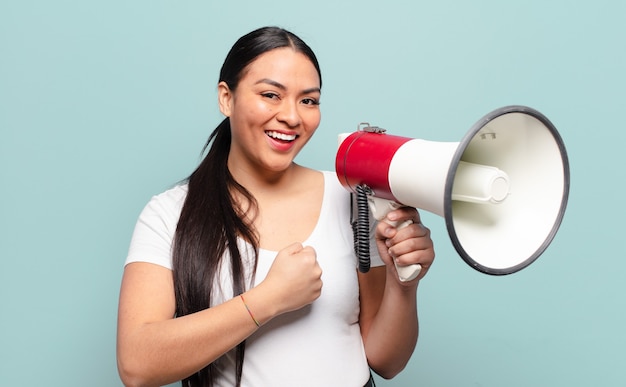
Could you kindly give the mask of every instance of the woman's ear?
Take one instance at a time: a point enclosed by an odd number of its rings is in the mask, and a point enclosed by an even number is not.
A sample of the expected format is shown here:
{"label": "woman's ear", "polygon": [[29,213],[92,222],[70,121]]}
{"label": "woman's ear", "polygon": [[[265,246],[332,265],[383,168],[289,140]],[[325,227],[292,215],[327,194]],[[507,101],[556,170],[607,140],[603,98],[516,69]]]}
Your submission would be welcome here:
{"label": "woman's ear", "polygon": [[228,85],[224,81],[218,82],[218,101],[220,110],[226,117],[230,117],[231,113],[233,97],[232,93]]}

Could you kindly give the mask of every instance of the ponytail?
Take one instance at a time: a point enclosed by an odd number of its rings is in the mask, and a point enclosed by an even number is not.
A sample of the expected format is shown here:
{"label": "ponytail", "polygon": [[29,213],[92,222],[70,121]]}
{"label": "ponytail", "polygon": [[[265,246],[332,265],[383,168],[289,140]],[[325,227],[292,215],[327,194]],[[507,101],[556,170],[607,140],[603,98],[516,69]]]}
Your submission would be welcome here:
{"label": "ponytail", "polygon": [[[239,295],[245,291],[245,269],[236,243],[239,237],[251,243],[255,248],[254,272],[256,268],[258,249],[258,239],[251,225],[246,223],[240,208],[233,199],[233,193],[238,192],[246,198],[252,208],[256,208],[256,201],[248,191],[234,180],[228,169],[227,164],[231,138],[229,118],[226,118],[211,134],[203,150],[210,148],[205,158],[188,179],[188,191],[177,226],[173,247],[173,271],[177,317],[194,313],[210,307],[214,281],[220,281],[217,274],[223,257],[229,256],[233,277],[233,295]],[[214,375],[214,364],[211,364],[183,381],[183,386],[196,387],[212,386]],[[245,341],[236,348],[236,371],[237,385],[240,385],[245,347]]]}

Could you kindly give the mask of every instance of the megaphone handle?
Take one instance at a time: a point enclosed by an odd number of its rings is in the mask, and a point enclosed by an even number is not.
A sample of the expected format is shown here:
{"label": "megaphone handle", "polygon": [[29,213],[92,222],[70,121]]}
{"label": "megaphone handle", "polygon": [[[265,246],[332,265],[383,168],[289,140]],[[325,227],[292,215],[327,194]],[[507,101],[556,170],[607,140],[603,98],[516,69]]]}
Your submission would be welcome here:
{"label": "megaphone handle", "polygon": [[[399,279],[403,282],[411,281],[416,278],[419,274],[421,270],[421,264],[414,264],[403,266],[398,265],[394,260],[395,267],[398,273]],[[399,230],[413,223],[413,221],[409,220],[405,221],[399,225],[395,225],[398,223],[385,220],[385,222],[395,227]]]}
{"label": "megaphone handle", "polygon": [[[399,230],[413,223],[413,220],[407,220],[400,224],[386,219],[386,215],[393,210],[401,207],[402,205],[394,201],[380,198],[373,196],[368,196],[368,202],[372,213],[377,220],[382,220]],[[419,274],[421,270],[421,264],[413,264],[405,266],[401,266],[394,262],[400,281],[405,282],[415,279]]]}

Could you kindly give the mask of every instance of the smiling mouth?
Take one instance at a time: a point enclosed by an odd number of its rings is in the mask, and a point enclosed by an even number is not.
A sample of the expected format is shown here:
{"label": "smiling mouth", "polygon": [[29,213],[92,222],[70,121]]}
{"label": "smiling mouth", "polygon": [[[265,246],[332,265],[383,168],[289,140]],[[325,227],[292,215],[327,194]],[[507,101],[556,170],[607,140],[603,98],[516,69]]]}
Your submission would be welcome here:
{"label": "smiling mouth", "polygon": [[274,131],[266,131],[266,135],[276,140],[278,140],[288,142],[294,141],[298,136],[295,134],[287,134]]}

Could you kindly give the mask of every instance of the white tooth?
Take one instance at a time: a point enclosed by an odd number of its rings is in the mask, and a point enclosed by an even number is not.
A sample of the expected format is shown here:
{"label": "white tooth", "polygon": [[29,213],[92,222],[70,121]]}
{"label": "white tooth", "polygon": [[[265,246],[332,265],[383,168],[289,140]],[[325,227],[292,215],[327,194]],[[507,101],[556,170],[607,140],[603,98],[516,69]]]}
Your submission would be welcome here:
{"label": "white tooth", "polygon": [[295,140],[296,136],[294,135],[288,135],[281,133],[273,131],[269,131],[268,134],[271,137],[286,141],[290,141]]}

